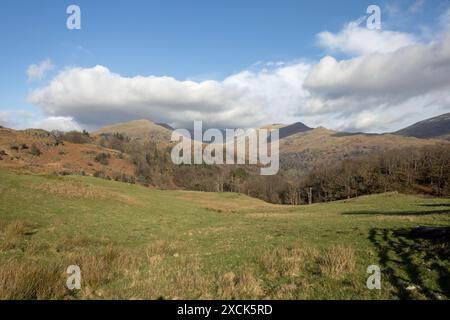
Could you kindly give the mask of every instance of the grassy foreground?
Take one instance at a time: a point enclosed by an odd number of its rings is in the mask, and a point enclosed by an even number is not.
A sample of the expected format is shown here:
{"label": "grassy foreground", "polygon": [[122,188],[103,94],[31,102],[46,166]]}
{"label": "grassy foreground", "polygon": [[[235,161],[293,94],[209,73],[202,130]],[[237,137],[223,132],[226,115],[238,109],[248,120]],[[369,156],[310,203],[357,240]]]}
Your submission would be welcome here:
{"label": "grassy foreground", "polygon": [[[66,177],[27,175],[0,171],[0,299],[175,299],[179,298],[202,299],[269,299],[450,299],[450,250],[448,244],[407,238],[399,235],[395,231],[420,225],[433,226],[450,226],[450,199],[433,199],[391,193],[326,204],[296,207],[271,205],[239,194],[150,190],[139,186],[87,177],[70,176]],[[82,274],[82,289],[73,293],[65,288],[67,266],[79,264]],[[374,264],[382,268],[382,290],[370,290],[366,288],[367,267]]]}

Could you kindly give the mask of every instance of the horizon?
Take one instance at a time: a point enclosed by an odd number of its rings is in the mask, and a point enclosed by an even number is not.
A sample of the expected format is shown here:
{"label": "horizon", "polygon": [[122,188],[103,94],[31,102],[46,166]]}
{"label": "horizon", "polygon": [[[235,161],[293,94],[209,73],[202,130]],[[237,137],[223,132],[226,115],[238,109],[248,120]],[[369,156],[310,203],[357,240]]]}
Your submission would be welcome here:
{"label": "horizon", "polygon": [[[219,130],[223,131],[229,129],[233,130],[238,129],[242,129],[246,130],[251,129],[260,129],[265,128],[271,126],[278,126],[279,129],[296,125],[296,124],[300,124],[305,126],[312,130],[320,129],[324,129],[342,133],[365,134],[377,134],[381,135],[388,134],[394,134],[401,130],[406,129],[420,123],[425,121],[429,121],[441,117],[450,115],[450,113],[445,113],[429,118],[420,120],[417,122],[408,125],[395,131],[376,132],[354,131],[340,131],[331,129],[321,125],[313,127],[303,122],[299,121],[292,123],[287,124],[285,123],[270,123],[264,124],[258,127],[238,128],[220,128]],[[91,131],[84,129],[77,130],[67,129],[68,130],[52,129],[49,130],[45,129],[36,127],[18,128],[14,128],[1,125],[0,126],[4,128],[16,130],[34,130],[57,131],[63,132],[76,131],[86,131],[90,133],[95,133],[102,129],[106,128],[110,126],[128,124],[132,122],[141,121],[147,121],[153,124],[172,131],[179,129],[186,129],[190,131],[194,131],[194,123],[192,126],[180,127],[173,127],[167,123],[155,122],[150,119],[140,118],[142,119],[133,119],[125,122],[121,122],[108,124],[104,126]],[[203,128],[203,132],[211,128],[207,126]]]}
{"label": "horizon", "polygon": [[[134,1],[132,7],[122,0],[109,5],[106,1],[77,1],[81,14],[80,30],[70,30],[65,26],[69,16],[65,10],[73,2],[63,1],[57,5],[48,0],[35,3],[20,1],[6,1],[0,14],[1,36],[5,45],[0,66],[5,72],[0,75],[0,125],[14,129],[39,128],[50,130],[84,130],[93,131],[106,125],[140,119],[148,119],[155,123],[165,123],[175,128],[187,127],[198,119],[215,128],[254,128],[273,123],[290,124],[300,122],[312,127],[323,127],[337,131],[376,133],[393,132],[423,120],[450,112],[450,70],[446,63],[450,58],[450,4],[446,1],[403,0],[377,3],[381,10],[381,30],[370,30],[365,25],[371,15],[367,10],[371,1],[348,1],[341,3],[323,0],[312,3],[285,0],[281,5],[275,1],[217,2],[199,1],[187,4],[182,2]],[[440,59],[429,59],[432,52]]]}

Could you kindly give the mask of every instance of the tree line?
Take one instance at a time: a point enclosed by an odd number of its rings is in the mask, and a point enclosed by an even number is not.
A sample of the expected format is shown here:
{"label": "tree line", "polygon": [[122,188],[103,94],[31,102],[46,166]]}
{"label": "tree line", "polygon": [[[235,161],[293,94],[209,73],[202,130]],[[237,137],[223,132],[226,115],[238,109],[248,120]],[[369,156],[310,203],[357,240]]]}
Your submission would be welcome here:
{"label": "tree line", "polygon": [[340,161],[332,165],[328,163],[310,169],[308,174],[299,176],[291,170],[280,170],[280,174],[273,176],[261,176],[258,166],[244,165],[173,165],[170,156],[171,147],[163,147],[151,142],[130,141],[125,135],[102,135],[99,144],[123,152],[135,166],[136,181],[142,184],[168,189],[176,188],[210,192],[240,192],[272,203],[296,205],[306,204],[310,202],[324,202],[340,200],[364,195],[394,191],[405,193],[419,193],[441,197],[450,196],[450,145],[445,143],[420,148],[412,147],[382,152],[378,151],[370,154]]}

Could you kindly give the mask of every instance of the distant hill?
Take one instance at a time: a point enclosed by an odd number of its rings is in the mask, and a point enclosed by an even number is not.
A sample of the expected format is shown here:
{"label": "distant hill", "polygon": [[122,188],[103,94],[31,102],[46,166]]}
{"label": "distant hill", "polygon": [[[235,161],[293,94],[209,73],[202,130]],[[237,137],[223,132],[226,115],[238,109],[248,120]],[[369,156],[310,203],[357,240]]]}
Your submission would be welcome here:
{"label": "distant hill", "polygon": [[293,135],[313,130],[313,128],[311,128],[300,122],[299,122],[283,127],[282,126],[279,130],[279,135],[280,139],[286,138]]}
{"label": "distant hill", "polygon": [[279,138],[282,139],[286,138],[295,134],[309,131],[313,129],[300,122],[299,122],[288,125],[282,124],[272,124],[263,126],[258,129],[266,129],[270,130],[277,129],[279,130]]}
{"label": "distant hill", "polygon": [[169,143],[171,136],[171,130],[167,127],[161,124],[157,124],[152,122],[148,120],[135,120],[129,122],[110,125],[102,128],[93,133],[95,135],[110,134],[119,133],[128,137],[133,140],[145,140],[158,142]]}
{"label": "distant hill", "polygon": [[440,142],[439,140],[429,139],[421,139],[391,134],[369,134],[359,133],[351,134],[338,132],[322,128],[316,128],[280,139],[280,155],[281,167],[287,170],[293,169],[302,174],[309,173],[314,167],[335,163],[343,160],[350,159],[369,154],[373,152],[380,152],[408,147],[421,147],[435,144]]}
{"label": "distant hill", "polygon": [[436,117],[421,121],[401,130],[394,133],[397,135],[406,136],[420,138],[424,139],[433,138],[443,139],[450,140],[450,112]]}

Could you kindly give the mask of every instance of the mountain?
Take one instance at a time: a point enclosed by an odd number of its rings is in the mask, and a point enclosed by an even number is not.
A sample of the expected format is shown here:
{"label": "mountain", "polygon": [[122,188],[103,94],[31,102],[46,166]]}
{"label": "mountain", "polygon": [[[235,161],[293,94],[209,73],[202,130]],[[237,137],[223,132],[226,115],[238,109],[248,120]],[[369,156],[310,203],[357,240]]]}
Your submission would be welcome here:
{"label": "mountain", "polygon": [[296,134],[305,132],[313,130],[313,128],[311,128],[300,122],[298,122],[293,124],[279,128],[279,135],[280,139],[283,139]]}
{"label": "mountain", "polygon": [[434,138],[450,140],[450,113],[447,113],[436,117],[421,121],[401,130],[394,133],[397,135],[406,136],[420,138],[425,139]]}
{"label": "mountain", "polygon": [[123,123],[119,123],[107,126],[100,129],[93,133],[95,135],[110,134],[119,133],[128,137],[133,140],[147,140],[156,142],[169,143],[171,136],[171,130],[161,124],[157,124],[145,119],[143,120],[136,120],[128,122]]}
{"label": "mountain", "polygon": [[422,147],[438,143],[443,141],[431,139],[420,139],[412,137],[405,137],[400,135],[386,134],[343,133],[323,128],[317,128],[308,131],[297,133],[280,140],[279,150],[280,154],[281,167],[288,170],[293,169],[302,174],[308,173],[316,167],[335,163],[343,160],[350,159],[369,154],[373,152],[379,152],[410,147]]}
{"label": "mountain", "polygon": [[272,124],[263,126],[258,129],[265,129],[269,130],[278,129],[279,131],[279,138],[282,139],[286,138],[295,134],[309,131],[313,129],[300,122],[299,122],[288,125],[282,124]]}

